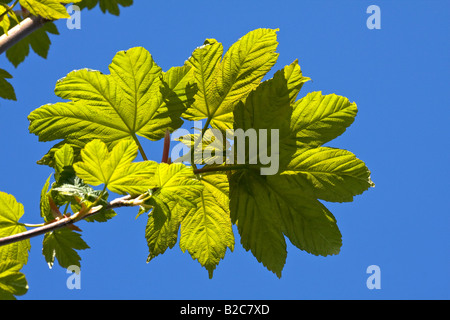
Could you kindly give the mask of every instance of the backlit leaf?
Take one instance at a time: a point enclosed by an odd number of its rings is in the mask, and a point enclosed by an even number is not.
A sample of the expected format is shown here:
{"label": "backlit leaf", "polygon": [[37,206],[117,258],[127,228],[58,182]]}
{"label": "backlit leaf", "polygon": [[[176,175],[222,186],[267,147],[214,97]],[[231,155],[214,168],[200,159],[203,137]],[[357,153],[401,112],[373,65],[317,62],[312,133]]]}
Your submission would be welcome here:
{"label": "backlit leaf", "polygon": [[20,296],[26,294],[28,290],[28,284],[24,274],[19,270],[23,267],[21,263],[13,260],[6,260],[0,259],[0,300],[16,300],[15,296]]}
{"label": "backlit leaf", "polygon": [[221,60],[223,50],[222,45],[214,39],[207,39],[204,45],[195,50],[188,62],[194,69],[194,76],[198,89],[194,104],[184,114],[185,119],[194,120],[209,119],[213,127],[221,129],[232,128],[231,114],[238,102],[246,97],[254,88],[258,86],[261,80],[276,62],[278,55],[275,51],[277,46],[276,35],[277,30],[267,29],[258,29],[248,33],[231,46]]}
{"label": "backlit leaf", "polygon": [[188,67],[178,67],[165,73],[156,64],[149,53],[145,49],[138,47],[117,53],[110,66],[111,75],[105,75],[100,72],[86,69],[71,72],[57,83],[55,93],[60,97],[72,101],[42,106],[31,113],[28,118],[30,122],[30,132],[39,136],[40,141],[49,141],[59,139],[64,139],[68,143],[79,145],[95,139],[100,139],[111,146],[123,139],[132,139],[136,141],[138,135],[153,140],[158,140],[163,137],[167,129],[172,131],[180,127],[183,122],[179,117],[192,100],[186,97],[186,88],[190,75]]}
{"label": "backlit leaf", "polygon": [[303,98],[299,100],[294,104],[291,120],[291,129],[296,138],[296,143],[299,148],[310,148],[317,147],[339,136],[352,124],[357,113],[357,107],[355,103],[350,103],[347,98],[333,94],[324,95],[320,92],[313,92],[308,94]]}
{"label": "backlit leaf", "polygon": [[[22,204],[17,202],[13,196],[3,192],[0,192],[0,238],[1,238],[27,231],[23,225],[19,223],[19,220],[25,212]],[[0,247],[0,261],[7,260],[12,260],[17,261],[22,264],[26,264],[28,259],[28,252],[31,247],[29,238],[27,239]]]}
{"label": "backlit leaf", "polygon": [[156,170],[156,163],[151,161],[138,162],[132,163],[138,154],[138,149],[134,142],[129,140],[124,140],[120,142],[109,152],[105,143],[99,140],[93,140],[87,144],[81,153],[83,161],[74,164],[74,168],[77,174],[84,182],[95,186],[103,184],[110,190],[115,193],[124,194],[128,193],[133,194],[142,194],[154,186],[155,182],[151,178]]}
{"label": "backlit leaf", "polygon": [[284,177],[291,180],[303,193],[313,197],[322,199],[327,201],[340,202],[352,201],[354,196],[362,193],[374,185],[370,178],[370,172],[362,160],[357,159],[355,155],[348,151],[339,149],[320,147],[312,149],[299,151],[294,155],[292,160],[286,169],[282,174],[288,176]]}
{"label": "backlit leaf", "polygon": [[234,247],[234,239],[229,210],[228,181],[227,176],[223,174],[211,174],[207,175],[203,175],[200,181],[204,184],[204,188],[200,196],[196,199],[197,203],[196,207],[191,208],[181,223],[180,247],[183,251],[187,250],[191,254],[192,258],[198,260],[200,264],[208,270],[209,276],[212,279],[213,272],[220,260],[224,258],[227,248],[233,251]]}
{"label": "backlit leaf", "polygon": [[149,255],[147,261],[149,261],[158,255],[164,253],[168,248],[172,248],[176,243],[180,224],[186,214],[189,210],[197,205],[197,200],[201,194],[204,186],[201,182],[197,180],[191,168],[181,164],[169,164],[161,163],[158,166],[153,179],[155,183],[155,187],[151,197],[145,204],[145,207],[152,210],[149,214],[146,228],[145,235],[149,249]]}

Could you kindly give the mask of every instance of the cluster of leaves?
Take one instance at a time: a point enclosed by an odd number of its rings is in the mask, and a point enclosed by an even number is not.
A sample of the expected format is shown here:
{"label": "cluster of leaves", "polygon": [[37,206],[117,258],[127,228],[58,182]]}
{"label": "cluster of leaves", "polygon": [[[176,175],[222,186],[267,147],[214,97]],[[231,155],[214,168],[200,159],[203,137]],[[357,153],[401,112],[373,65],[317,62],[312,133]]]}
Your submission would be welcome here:
{"label": "cluster of leaves", "polygon": [[[74,3],[81,9],[86,8],[90,10],[99,4],[100,8],[104,13],[108,12],[114,15],[120,15],[119,5],[126,7],[133,4],[133,0],[20,0],[16,1],[6,0],[0,0],[0,36],[4,34],[8,35],[8,30],[14,27],[31,15],[43,17],[47,22],[40,28],[14,45],[6,51],[6,57],[16,68],[22,63],[29,54],[31,48],[36,54],[45,59],[47,58],[51,42],[49,34],[58,35],[59,32],[54,22],[55,20],[71,18],[64,5],[70,3]],[[7,78],[1,75],[7,72],[0,68],[0,98],[16,100],[16,96],[14,92],[14,88],[3,79]],[[20,4],[22,10],[14,10],[17,4]],[[9,86],[4,86],[5,82]]]}
{"label": "cluster of leaves", "polygon": [[[29,115],[29,132],[38,136],[40,141],[58,141],[38,163],[52,167],[56,171],[51,188],[48,180],[42,192],[41,213],[47,223],[62,209],[67,216],[67,207],[76,215],[99,206],[97,215],[88,218],[101,222],[111,219],[115,214],[108,205],[108,191],[135,200],[130,204],[139,206],[138,216],[147,215],[145,234],[149,250],[147,262],[179,243],[182,252],[186,251],[208,271],[210,277],[228,249],[233,252],[235,242],[232,225],[236,225],[243,247],[268,269],[280,277],[286,260],[286,237],[298,248],[312,254],[325,256],[339,253],[342,242],[336,219],[320,200],[335,202],[347,202],[373,185],[368,168],[350,151],[322,146],[343,133],[354,120],[357,112],[356,104],[341,96],[314,91],[297,100],[302,85],[311,79],[303,76],[297,60],[278,71],[268,80],[262,81],[277,61],[277,29],[257,29],[243,36],[224,53],[222,44],[214,39],[208,39],[192,53],[183,66],[170,68],[166,73],[158,66],[149,52],[140,47],[118,52],[109,67],[110,75],[88,69],[73,71],[56,83],[55,95],[68,101],[40,106]],[[247,161],[237,166],[209,164],[159,163],[148,160],[139,139],[159,140],[182,126],[184,121],[202,120],[204,124],[200,134],[206,136],[209,129],[225,130],[234,129],[279,130],[279,172],[274,175],[262,176],[260,170],[266,164]],[[61,266],[81,263],[76,250],[88,248],[77,231],[64,228],[45,235],[43,254],[50,265],[57,259]],[[191,152],[199,152],[193,143],[188,143]],[[19,211],[12,221],[18,225]],[[236,148],[235,144],[229,144],[226,148]],[[97,186],[103,186],[103,190],[93,190]],[[135,160],[140,152],[142,161]],[[21,231],[12,229],[9,234]]]}

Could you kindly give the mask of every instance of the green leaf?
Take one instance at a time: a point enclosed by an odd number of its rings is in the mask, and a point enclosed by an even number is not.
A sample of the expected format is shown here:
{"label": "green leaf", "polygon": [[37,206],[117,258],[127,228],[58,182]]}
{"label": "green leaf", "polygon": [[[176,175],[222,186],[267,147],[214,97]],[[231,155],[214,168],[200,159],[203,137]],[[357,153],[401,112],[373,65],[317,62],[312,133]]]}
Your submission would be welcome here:
{"label": "green leaf", "polygon": [[[24,213],[23,205],[17,202],[13,196],[3,192],[0,192],[0,238],[5,237],[26,231],[26,228],[18,221]],[[0,247],[0,261],[7,260],[7,259],[17,261],[22,264],[26,264],[28,259],[28,252],[31,248],[30,239],[17,242]]]}
{"label": "green leaf", "polygon": [[75,174],[72,166],[74,162],[75,157],[73,148],[68,144],[64,144],[61,148],[57,149],[54,154],[55,160],[55,180],[59,182],[61,175],[64,176]]}
{"label": "green leaf", "polygon": [[[234,111],[234,119],[235,141],[237,137],[236,131],[239,129],[255,131],[256,140],[248,142],[245,149],[239,150],[239,141],[236,141],[234,147],[235,163],[240,161],[235,157],[242,157],[242,151],[245,150],[245,163],[252,163],[262,167],[261,158],[263,154],[270,155],[273,160],[278,162],[278,167],[283,167],[290,161],[291,155],[296,151],[295,139],[293,139],[290,130],[290,122],[292,111],[291,103],[294,102],[302,86],[309,78],[303,77],[297,60],[292,63],[274,74],[273,78],[262,83],[254,90],[249,94],[245,102],[239,102]],[[261,133],[266,134],[266,144],[261,144],[262,138]],[[259,147],[252,150],[250,144]]]}
{"label": "green leaf", "polygon": [[[20,0],[20,4],[25,8],[32,14],[36,16],[40,16],[48,20],[55,20],[65,18],[70,18],[70,16],[67,12],[66,7],[60,3],[67,3],[67,1],[53,0]],[[72,2],[77,2],[81,0],[69,1]]]}
{"label": "green leaf", "polygon": [[27,293],[28,289],[28,284],[24,274],[19,271],[23,266],[20,262],[12,260],[3,260],[3,258],[0,262],[0,300],[15,300],[15,296],[21,296]]}
{"label": "green leaf", "polygon": [[[101,139],[111,147],[121,139],[133,139],[137,142],[137,134],[152,140],[158,140],[164,137],[166,129],[172,131],[180,127],[183,122],[180,117],[190,99],[185,99],[186,94],[179,86],[187,83],[189,76],[189,68],[185,67],[181,69],[171,70],[164,74],[154,61],[148,51],[142,48],[133,48],[129,50],[117,53],[110,66],[111,75],[105,75],[99,72],[85,69],[71,72],[56,84],[55,92],[59,97],[71,100],[70,102],[42,106],[31,113],[28,118],[30,122],[30,132],[38,135],[40,141],[48,141],[60,139],[65,139],[67,143],[72,143],[77,145],[96,139]],[[174,103],[173,92],[183,92],[182,96]],[[171,96],[171,103],[167,102]],[[162,93],[169,95],[167,98]]]}
{"label": "green leaf", "polygon": [[80,261],[81,259],[76,250],[82,250],[90,248],[84,241],[79,233],[78,233],[65,227],[45,234],[43,242],[43,247],[42,251],[46,261],[51,269],[52,268],[56,257],[61,268],[67,268],[72,265],[80,266]]}
{"label": "green leaf", "polygon": [[37,161],[37,164],[42,165],[46,165],[50,167],[55,168],[56,164],[55,153],[66,145],[69,145],[72,149],[74,156],[73,162],[76,162],[81,161],[81,155],[80,157],[81,150],[84,146],[84,143],[80,146],[74,144],[70,144],[63,140],[52,147],[50,149],[41,159]]}
{"label": "green leaf", "polygon": [[[11,63],[16,67],[25,60],[28,55],[30,50],[30,45],[34,52],[46,60],[51,42],[48,33],[55,34],[59,34],[56,25],[50,21],[45,23],[42,27],[32,33],[25,38],[18,42],[6,51],[6,56]],[[11,21],[11,28],[18,24],[16,21]]]}
{"label": "green leaf", "polygon": [[204,188],[200,196],[196,199],[197,205],[190,210],[184,218],[181,225],[180,247],[184,253],[185,249],[191,254],[192,258],[198,260],[200,264],[208,270],[209,276],[212,279],[213,271],[224,257],[228,247],[232,252],[234,248],[234,238],[229,211],[228,180],[226,175],[222,174],[208,174],[201,178]]}
{"label": "green leaf", "polygon": [[[207,129],[202,136],[202,143],[195,144],[196,139],[200,139],[200,134],[191,134],[174,139],[189,147],[189,151],[185,153],[177,159],[173,159],[173,162],[185,162],[199,164],[221,164],[226,162],[226,153],[230,148],[231,144],[228,140],[223,138],[221,132],[220,135],[216,135],[218,129]],[[196,150],[192,150],[194,146]]]}
{"label": "green leaf", "polygon": [[141,194],[153,187],[155,183],[151,178],[155,171],[156,167],[156,162],[150,161],[131,163],[136,157],[138,152],[138,148],[133,141],[128,140],[124,140],[120,142],[109,152],[105,143],[99,140],[95,140],[88,143],[81,152],[83,161],[74,164],[74,168],[78,177],[84,180],[85,183],[96,186],[102,184],[113,192],[120,194]]}
{"label": "green leaf", "polygon": [[13,86],[6,80],[4,79],[11,79],[12,77],[8,72],[2,69],[0,69],[0,98],[12,100],[16,101],[17,100]]}
{"label": "green leaf", "polygon": [[279,211],[274,206],[273,196],[265,186],[264,179],[257,174],[247,174],[242,171],[231,176],[230,181],[230,209],[232,222],[237,225],[241,240],[244,249],[251,251],[258,261],[264,263],[262,264],[281,278],[281,272],[284,266],[287,254],[285,240],[282,231],[282,222]]}
{"label": "green leaf", "polygon": [[246,250],[250,250],[259,262],[260,262],[280,278],[287,256],[285,236],[289,238],[292,243],[300,249],[316,255],[338,254],[342,242],[340,233],[333,215],[319,202],[312,198],[304,197],[299,189],[289,183],[285,176],[276,175],[263,177],[253,170],[245,170],[232,175],[230,179],[230,208],[232,221],[237,225],[243,246]]}
{"label": "green leaf", "polygon": [[7,11],[9,7],[6,5],[2,5],[0,2],[0,15],[3,14],[4,14],[3,16],[0,21],[0,30],[1,28],[6,35],[7,35],[9,28],[10,24],[10,20],[8,16],[8,14],[5,14],[3,13]]}
{"label": "green leaf", "polygon": [[[106,206],[108,202],[108,193],[99,190],[95,190],[91,187],[83,182],[80,178],[73,176],[71,178],[64,182],[58,184],[54,184],[52,188],[52,196],[56,204],[60,206],[70,204],[73,213],[78,212],[82,209],[80,202],[84,204],[88,207],[94,204],[99,205]],[[85,221],[90,222],[105,222],[117,215],[113,209],[108,210],[102,209],[94,215],[84,218]]]}
{"label": "green leaf", "polygon": [[51,175],[50,175],[46,181],[41,191],[40,202],[40,213],[41,217],[43,217],[45,222],[49,222],[53,220],[54,220],[54,218],[52,214],[49,199],[49,190]]}
{"label": "green leaf", "polygon": [[355,155],[348,151],[334,148],[319,147],[319,148],[298,151],[293,157],[286,170],[281,174],[289,175],[284,178],[291,180],[293,184],[297,185],[299,190],[302,190],[302,193],[312,197],[334,202],[343,202],[352,201],[354,196],[362,193],[374,185],[370,178],[370,172],[362,160],[357,159]]}
{"label": "green leaf", "polygon": [[294,104],[291,120],[291,131],[296,137],[296,143],[299,148],[312,148],[317,147],[337,137],[345,132],[346,128],[352,124],[357,113],[357,107],[355,103],[350,103],[347,98],[333,94],[324,95],[320,92],[313,92],[308,94],[303,98],[299,100]]}
{"label": "green leaf", "polygon": [[98,3],[100,6],[100,8],[103,13],[106,13],[107,11],[112,14],[118,16],[120,13],[119,5],[125,7],[131,6],[133,4],[133,0],[82,0],[81,2],[77,4],[81,9],[86,8],[90,10],[96,6]]}
{"label": "green leaf", "polygon": [[195,50],[187,63],[194,69],[194,78],[198,88],[194,103],[183,116],[187,119],[194,120],[208,119],[213,127],[220,129],[232,128],[232,113],[237,103],[248,95],[250,91],[257,87],[264,76],[276,62],[278,55],[275,51],[278,44],[276,37],[276,30],[268,29],[258,29],[248,33],[231,46],[222,59],[223,46],[214,39],[207,39],[204,45]]}
{"label": "green leaf", "polygon": [[144,206],[145,210],[153,209],[148,217],[145,235],[149,249],[148,262],[158,255],[164,253],[167,248],[171,248],[176,244],[179,227],[181,222],[189,209],[195,207],[203,189],[203,184],[197,180],[191,168],[181,164],[170,164],[160,163],[153,178],[155,185],[151,198],[146,201]]}

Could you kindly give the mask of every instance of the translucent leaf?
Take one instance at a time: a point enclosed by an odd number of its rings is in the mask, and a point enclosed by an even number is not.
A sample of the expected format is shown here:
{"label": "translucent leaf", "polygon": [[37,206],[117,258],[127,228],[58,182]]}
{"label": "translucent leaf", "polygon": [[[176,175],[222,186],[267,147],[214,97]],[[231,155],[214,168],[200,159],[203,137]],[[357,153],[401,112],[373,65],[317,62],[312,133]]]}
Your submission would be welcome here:
{"label": "translucent leaf", "polygon": [[[24,213],[23,205],[17,202],[13,196],[3,192],[0,192],[0,238],[1,238],[27,231],[23,225],[18,222]],[[26,264],[28,259],[28,253],[31,247],[29,239],[17,242],[0,247],[0,261],[7,260],[12,260],[17,261],[22,264]]]}
{"label": "translucent leaf", "polygon": [[244,98],[258,85],[264,76],[276,62],[278,55],[275,51],[278,44],[276,37],[276,30],[268,29],[258,29],[248,33],[231,46],[222,59],[223,46],[214,39],[206,39],[204,46],[196,49],[187,63],[194,68],[194,76],[198,89],[194,104],[184,114],[185,119],[194,120],[209,119],[213,127],[221,129],[232,128],[232,113],[237,103]]}
{"label": "translucent leaf", "polygon": [[138,152],[138,148],[133,141],[125,140],[120,142],[109,152],[105,143],[99,140],[93,140],[87,144],[81,153],[83,161],[74,164],[74,168],[78,177],[84,180],[85,183],[96,186],[101,184],[105,184],[107,188],[113,192],[121,194],[141,194],[154,187],[155,182],[151,178],[156,170],[156,163],[152,161],[137,162],[131,163],[136,157]]}
{"label": "translucent leaf", "polygon": [[147,261],[149,261],[158,255],[164,253],[168,248],[172,248],[176,243],[180,224],[186,214],[191,208],[195,207],[203,189],[203,184],[197,180],[191,168],[181,164],[170,164],[160,163],[153,178],[155,182],[155,187],[150,199],[146,201],[145,206],[148,210],[153,209],[148,217],[145,235],[149,249],[149,255]]}
{"label": "translucent leaf", "polygon": [[333,94],[324,95],[320,92],[313,92],[308,94],[303,98],[294,103],[291,121],[291,131],[296,137],[296,143],[299,148],[310,148],[317,147],[337,137],[345,132],[346,128],[352,124],[357,113],[357,107],[355,103],[350,103],[347,98]]}
{"label": "translucent leaf", "polygon": [[243,247],[253,253],[257,260],[280,277],[287,257],[285,235],[297,247],[310,253],[324,256],[338,253],[342,242],[340,233],[333,215],[319,202],[313,198],[302,197],[302,190],[289,183],[285,176],[276,175],[264,177],[250,170],[234,173],[230,180],[230,208],[232,221],[237,225]]}
{"label": "translucent leaf", "polygon": [[164,74],[153,60],[150,54],[144,49],[139,47],[124,51],[118,52],[110,66],[111,75],[105,75],[98,71],[84,69],[72,72],[58,82],[54,92],[60,97],[72,101],[42,106],[31,113],[28,118],[30,122],[30,132],[39,136],[40,141],[47,141],[63,139],[68,143],[79,145],[95,139],[100,139],[111,146],[123,139],[132,139],[136,141],[138,135],[154,140],[160,140],[164,135],[166,130],[172,131],[181,126],[183,122],[180,116],[192,99],[186,98],[186,87],[190,76],[189,67],[179,67]]}
{"label": "translucent leaf", "polygon": [[[292,136],[290,130],[290,121],[292,113],[292,104],[304,83],[310,79],[303,76],[297,61],[296,61],[281,70],[276,72],[272,78],[262,83],[254,90],[250,93],[244,102],[239,102],[234,111],[235,149],[234,155],[243,158],[242,153],[245,152],[245,163],[249,163],[262,165],[261,160],[262,155],[270,156],[281,167],[285,166],[289,161],[291,156],[296,150],[295,140]],[[236,141],[238,129],[255,132],[255,139],[248,142],[245,149],[238,149],[244,141]],[[263,133],[267,139],[265,144],[261,143]],[[272,137],[272,133],[277,135]],[[234,163],[238,162],[236,158]]]}
{"label": "translucent leaf", "polygon": [[340,202],[352,201],[354,196],[362,193],[374,185],[370,178],[370,172],[362,160],[357,159],[355,155],[348,151],[339,149],[320,147],[304,151],[303,150],[296,153],[284,172],[282,174],[300,189],[303,194],[307,194],[312,197],[319,198],[327,201]]}
{"label": "translucent leaf", "polygon": [[200,264],[208,270],[209,276],[212,279],[213,272],[220,260],[224,258],[227,248],[233,251],[234,247],[234,239],[229,210],[228,181],[227,176],[223,174],[210,174],[202,176],[201,181],[204,186],[202,193],[197,199],[197,205],[189,211],[182,221],[181,226],[180,247],[183,251],[187,250],[191,254],[192,258],[198,260]]}
{"label": "translucent leaf", "polygon": [[28,290],[28,284],[24,274],[20,272],[22,265],[20,262],[12,260],[6,260],[0,259],[0,300],[15,300],[15,296],[20,296],[26,294]]}
{"label": "translucent leaf", "polygon": [[62,3],[66,3],[71,2],[76,3],[82,0],[73,0],[69,1],[65,0],[62,1],[58,0],[20,0],[20,4],[28,10],[32,14],[36,16],[40,16],[48,20],[55,20],[65,18],[70,18],[70,16],[67,12],[66,8]]}

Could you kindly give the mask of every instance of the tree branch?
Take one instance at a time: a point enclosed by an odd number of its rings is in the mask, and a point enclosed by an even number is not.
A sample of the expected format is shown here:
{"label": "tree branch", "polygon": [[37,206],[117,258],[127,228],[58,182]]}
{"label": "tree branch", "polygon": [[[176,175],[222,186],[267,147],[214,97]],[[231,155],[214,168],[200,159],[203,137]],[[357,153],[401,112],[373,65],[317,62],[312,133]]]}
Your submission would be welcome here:
{"label": "tree branch", "polygon": [[27,231],[9,236],[8,237],[0,238],[0,247],[6,245],[31,238],[37,236],[47,233],[72,224],[76,222],[96,214],[102,209],[108,210],[121,207],[134,206],[140,205],[142,201],[141,196],[133,199],[129,195],[124,197],[118,198],[112,201],[107,205],[103,208],[95,207],[91,209],[88,213],[81,216],[78,215],[80,212],[74,214],[70,216],[65,217],[40,227],[35,228]]}
{"label": "tree branch", "polygon": [[4,53],[4,52],[10,48],[15,44],[35,31],[43,26],[48,20],[41,17],[34,16],[30,16],[22,21],[22,22],[14,27],[8,31],[8,35],[4,34],[0,36],[0,54]]}

